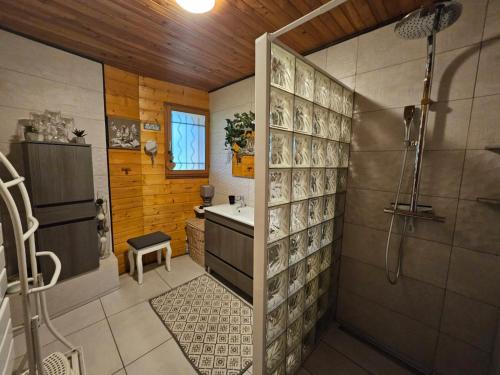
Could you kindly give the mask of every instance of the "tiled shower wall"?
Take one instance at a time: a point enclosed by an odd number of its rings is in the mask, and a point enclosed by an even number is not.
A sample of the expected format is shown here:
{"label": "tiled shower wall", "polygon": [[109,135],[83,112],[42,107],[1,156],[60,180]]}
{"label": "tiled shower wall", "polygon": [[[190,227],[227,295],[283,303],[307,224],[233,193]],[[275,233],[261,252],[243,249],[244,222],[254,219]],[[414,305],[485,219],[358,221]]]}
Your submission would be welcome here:
{"label": "tiled shower wall", "polygon": [[[23,140],[22,132],[18,126],[18,120],[28,118],[31,112],[41,113],[45,110],[62,111],[63,115],[74,118],[76,128],[82,128],[87,131],[86,142],[92,145],[92,157],[95,194],[108,199],[109,194],[107,164],[102,68],[101,64],[25,38],[0,29],[0,150],[9,157],[11,144]],[[10,267],[15,267],[15,257],[9,257],[7,261]]]}
{"label": "tiled shower wall", "polygon": [[232,177],[231,151],[225,149],[224,143],[225,139],[225,134],[226,118],[232,119],[235,113],[254,111],[254,78],[252,77],[215,91],[209,94],[210,110],[211,121],[210,122],[210,170],[209,183],[215,186],[214,204],[228,203],[227,195],[243,195],[247,204],[253,207],[254,203],[254,179],[237,177]]}
{"label": "tiled shower wall", "polygon": [[[384,271],[384,253],[390,216],[382,212],[393,200],[399,176],[403,145],[403,106],[413,104],[418,105],[421,96],[425,59],[425,40],[407,41],[398,38],[390,25],[312,55],[313,61],[354,88],[356,92],[341,267],[337,319],[428,371],[443,374],[487,374],[491,368],[500,307],[500,208],[494,205],[476,202],[477,197],[500,199],[500,153],[485,150],[485,146],[500,145],[500,0],[463,0],[463,14],[457,23],[438,35],[435,76],[432,98],[437,101],[432,110],[427,135],[420,203],[432,205],[437,215],[446,216],[446,223],[416,222],[414,233],[409,233],[405,245],[402,271],[404,276],[395,287],[386,282]],[[411,176],[404,179],[403,191],[410,192]],[[397,250],[398,239],[395,235],[391,247],[393,255]]]}

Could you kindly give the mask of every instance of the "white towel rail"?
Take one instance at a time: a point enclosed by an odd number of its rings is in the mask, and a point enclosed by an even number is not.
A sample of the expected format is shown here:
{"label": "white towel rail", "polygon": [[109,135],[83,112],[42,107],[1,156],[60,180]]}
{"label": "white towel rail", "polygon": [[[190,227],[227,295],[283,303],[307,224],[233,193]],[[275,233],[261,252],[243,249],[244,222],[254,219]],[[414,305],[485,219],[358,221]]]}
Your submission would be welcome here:
{"label": "white towel rail", "polygon": [[[55,286],[59,278],[61,270],[61,263],[59,259],[52,251],[36,251],[34,235],[39,226],[38,220],[33,216],[30,199],[24,183],[25,179],[19,175],[14,167],[4,154],[0,152],[0,162],[13,178],[7,181],[0,180],[0,195],[6,205],[12,223],[16,247],[19,275],[19,280],[9,284],[8,293],[20,295],[23,303],[23,323],[27,350],[25,359],[22,363],[27,361],[28,369],[24,374],[35,375],[53,375],[49,363],[55,359],[67,358],[68,372],[60,372],[56,374],[79,375],[85,375],[82,349],[74,346],[59,333],[52,324],[48,312],[45,295],[45,291]],[[39,336],[40,317],[54,337],[68,347],[69,352],[64,355],[52,355],[43,360],[41,356],[41,346]],[[37,257],[49,257],[54,264],[54,272],[49,283],[44,285],[42,274],[38,272],[37,263]],[[16,186],[19,188],[26,217],[28,229],[24,231],[18,207],[9,189]]]}

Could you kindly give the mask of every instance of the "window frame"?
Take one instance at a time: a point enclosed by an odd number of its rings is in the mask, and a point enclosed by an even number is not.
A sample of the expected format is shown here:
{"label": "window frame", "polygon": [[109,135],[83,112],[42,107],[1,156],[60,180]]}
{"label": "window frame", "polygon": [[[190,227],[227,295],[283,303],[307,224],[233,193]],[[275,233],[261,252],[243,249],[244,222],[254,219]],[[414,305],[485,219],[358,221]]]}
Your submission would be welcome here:
{"label": "window frame", "polygon": [[[209,169],[210,161],[209,157],[210,153],[210,118],[209,111],[205,109],[175,104],[176,103],[165,103],[165,143],[166,147],[165,158],[165,172],[166,178],[207,178],[209,175]],[[172,148],[171,144],[172,138],[171,111],[177,111],[196,114],[205,116],[205,170],[172,170],[168,167],[170,164],[170,156]]]}

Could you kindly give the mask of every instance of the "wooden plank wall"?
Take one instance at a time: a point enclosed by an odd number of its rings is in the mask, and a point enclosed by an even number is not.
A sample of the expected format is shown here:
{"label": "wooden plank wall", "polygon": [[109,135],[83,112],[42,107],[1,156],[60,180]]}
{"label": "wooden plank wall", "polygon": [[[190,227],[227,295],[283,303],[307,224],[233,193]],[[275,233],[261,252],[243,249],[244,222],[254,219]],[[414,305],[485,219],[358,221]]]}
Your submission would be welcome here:
{"label": "wooden plank wall", "polygon": [[[160,230],[172,236],[172,245],[173,256],[185,254],[185,224],[187,219],[194,216],[193,207],[202,203],[199,194],[200,186],[208,183],[208,178],[172,179],[165,179],[165,103],[172,103],[209,110],[209,101],[207,92],[129,73],[106,65],[104,70],[105,78],[106,111],[108,115],[122,116],[150,122],[158,122],[161,126],[161,132],[141,130],[142,150],[147,140],[157,140],[158,152],[153,166],[150,157],[143,152],[115,150],[110,149],[109,155],[111,202],[113,214],[114,249],[119,261],[120,273],[125,272],[127,268],[126,251],[126,240],[131,237]],[[127,176],[121,169],[127,167],[132,171]],[[149,260],[154,261],[154,255]]]}

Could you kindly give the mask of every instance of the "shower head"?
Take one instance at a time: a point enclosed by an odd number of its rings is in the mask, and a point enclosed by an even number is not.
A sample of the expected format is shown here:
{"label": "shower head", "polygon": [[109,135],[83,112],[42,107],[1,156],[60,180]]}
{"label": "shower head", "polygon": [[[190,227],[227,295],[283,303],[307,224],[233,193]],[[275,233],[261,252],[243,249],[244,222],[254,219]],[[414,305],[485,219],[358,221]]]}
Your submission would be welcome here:
{"label": "shower head", "polygon": [[429,36],[450,26],[457,21],[461,14],[462,10],[462,5],[457,1],[449,0],[447,1],[442,1],[423,7],[412,12],[407,15],[396,24],[395,31],[402,39],[417,39]]}

